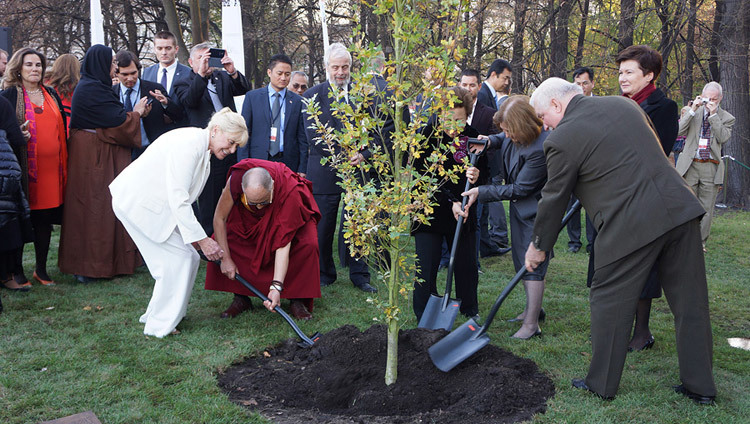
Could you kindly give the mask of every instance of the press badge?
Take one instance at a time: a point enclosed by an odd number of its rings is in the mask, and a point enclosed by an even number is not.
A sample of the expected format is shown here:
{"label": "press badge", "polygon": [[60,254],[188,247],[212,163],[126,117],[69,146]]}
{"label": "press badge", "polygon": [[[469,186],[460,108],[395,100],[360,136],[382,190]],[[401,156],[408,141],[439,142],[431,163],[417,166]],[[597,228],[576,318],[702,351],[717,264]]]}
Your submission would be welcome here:
{"label": "press badge", "polygon": [[271,127],[270,136],[270,140],[271,142],[275,142],[277,139],[278,128],[274,127]]}
{"label": "press badge", "polygon": [[708,149],[709,141],[709,139],[705,138],[700,138],[699,141],[699,149]]}

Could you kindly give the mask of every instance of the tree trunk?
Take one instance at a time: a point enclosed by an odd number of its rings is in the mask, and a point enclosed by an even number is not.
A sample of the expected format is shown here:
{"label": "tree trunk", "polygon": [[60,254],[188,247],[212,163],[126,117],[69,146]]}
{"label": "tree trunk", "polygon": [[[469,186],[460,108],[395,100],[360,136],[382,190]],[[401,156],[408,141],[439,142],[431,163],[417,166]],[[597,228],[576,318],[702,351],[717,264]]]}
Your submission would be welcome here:
{"label": "tree trunk", "polygon": [[621,15],[618,30],[618,35],[619,51],[620,51],[629,46],[633,45],[635,14],[636,9],[635,4],[635,0],[621,0]]}
{"label": "tree trunk", "polygon": [[712,33],[711,31],[710,46],[709,65],[710,79],[719,83],[721,80],[720,68],[718,56],[718,46],[720,43],[720,36],[722,25],[724,18],[724,13],[726,6],[726,0],[716,0],[715,14]]}
{"label": "tree trunk", "polygon": [[511,64],[513,71],[511,79],[511,92],[520,93],[524,92],[523,72],[524,64],[524,53],[523,49],[524,41],[524,30],[526,26],[526,16],[528,8],[528,0],[516,0],[514,11],[514,22],[513,47],[511,60]]}
{"label": "tree trunk", "polygon": [[183,32],[178,17],[175,2],[175,0],[161,0],[165,14],[165,18],[169,31],[175,35],[179,49],[177,53],[180,62],[187,65],[189,56],[189,51],[186,46],[183,36]]}
{"label": "tree trunk", "polygon": [[189,0],[191,21],[192,41],[192,46],[209,40],[208,30],[209,30],[208,0]]}
{"label": "tree trunk", "polygon": [[681,89],[683,101],[682,104],[687,105],[689,101],[694,98],[693,90],[694,80],[694,74],[693,69],[695,52],[694,48],[695,38],[695,31],[697,15],[696,16],[697,6],[697,0],[690,0],[688,21],[686,39],[686,47],[685,52],[686,56],[685,65],[685,72],[683,78],[683,83]]}
{"label": "tree trunk", "polygon": [[586,29],[589,10],[589,0],[583,0],[583,4],[581,6],[581,22],[577,42],[577,44],[574,62],[574,68],[576,69],[585,66],[582,64],[583,60],[583,52],[585,40]]}
{"label": "tree trunk", "polygon": [[[748,52],[750,45],[750,4],[743,0],[721,0],[725,7],[719,35],[718,56],[721,66],[721,78],[723,89],[723,98],[721,107],[735,116],[736,120],[731,137],[722,150],[725,155],[734,157],[738,161],[750,167],[750,96],[750,82]],[[729,159],[727,180],[725,181],[726,199],[727,204],[744,208],[750,207],[750,170]]]}
{"label": "tree trunk", "polygon": [[130,1],[127,0],[122,2],[123,8],[123,17],[124,17],[127,35],[127,49],[139,57],[138,38],[138,32],[134,15],[133,7]]}
{"label": "tree trunk", "polygon": [[555,19],[556,21],[553,32],[551,32],[550,75],[555,77],[566,78],[567,68],[568,46],[568,21],[572,10],[573,0],[560,0],[559,11]]}

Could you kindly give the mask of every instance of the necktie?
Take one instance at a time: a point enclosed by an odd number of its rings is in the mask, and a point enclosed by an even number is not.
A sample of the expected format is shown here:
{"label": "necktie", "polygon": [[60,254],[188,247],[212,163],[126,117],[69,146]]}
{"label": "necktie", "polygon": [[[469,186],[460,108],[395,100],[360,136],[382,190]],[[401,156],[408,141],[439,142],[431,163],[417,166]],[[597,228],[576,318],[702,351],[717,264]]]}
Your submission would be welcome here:
{"label": "necktie", "polygon": [[501,103],[501,98],[498,96],[496,99],[496,110],[499,110]]}
{"label": "necktie", "polygon": [[125,100],[124,105],[126,113],[127,112],[133,111],[133,105],[131,99],[131,95],[134,89],[130,88],[129,87],[126,91],[125,96]]}
{"label": "necktie", "polygon": [[700,148],[698,150],[698,154],[701,159],[706,160],[710,159],[710,139],[711,135],[710,124],[708,120],[708,116],[704,114],[702,126],[701,137],[709,140],[709,144],[706,149]]}
{"label": "necktie", "polygon": [[163,74],[161,80],[161,84],[168,93],[167,80],[167,70],[165,67],[163,70]]}
{"label": "necktie", "polygon": [[280,139],[279,141],[280,133],[280,112],[281,108],[280,101],[280,95],[278,92],[273,94],[274,99],[272,107],[272,122],[271,126],[277,129],[275,139],[270,141],[269,149],[269,153],[272,157],[279,153],[280,149]]}

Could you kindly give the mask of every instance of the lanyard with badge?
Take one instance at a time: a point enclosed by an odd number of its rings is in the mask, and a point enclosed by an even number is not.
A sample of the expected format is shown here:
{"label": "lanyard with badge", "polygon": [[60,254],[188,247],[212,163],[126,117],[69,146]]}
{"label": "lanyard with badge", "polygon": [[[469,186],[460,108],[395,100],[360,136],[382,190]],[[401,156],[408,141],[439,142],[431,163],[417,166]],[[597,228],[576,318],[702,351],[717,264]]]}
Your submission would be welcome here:
{"label": "lanyard with badge", "polygon": [[[285,98],[285,94],[282,96],[279,92],[279,108],[278,112],[275,116],[273,112],[273,108],[270,104],[269,106],[271,109],[270,113],[271,115],[271,120],[270,141],[272,142],[276,142],[278,136],[279,128],[273,126],[274,122],[278,119],[282,112],[284,105]],[[278,125],[281,126],[281,120],[279,119]]]}

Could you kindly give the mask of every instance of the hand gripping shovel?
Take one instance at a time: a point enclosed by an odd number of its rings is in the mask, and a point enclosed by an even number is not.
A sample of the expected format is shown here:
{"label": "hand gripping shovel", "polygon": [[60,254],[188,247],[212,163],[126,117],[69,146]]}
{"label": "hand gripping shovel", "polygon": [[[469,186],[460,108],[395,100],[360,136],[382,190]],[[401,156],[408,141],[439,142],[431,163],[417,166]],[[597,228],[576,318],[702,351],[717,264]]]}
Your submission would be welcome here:
{"label": "hand gripping shovel", "polygon": [[[302,341],[297,344],[301,347],[311,347],[321,336],[319,332],[317,332],[310,337],[307,337],[301,330],[290,316],[278,305],[274,309],[292,328]],[[263,301],[270,301],[270,299],[237,273],[236,272],[235,278],[244,286]],[[209,261],[202,251],[198,250],[200,258],[208,262],[213,262],[218,265],[220,265],[222,261]]]}
{"label": "hand gripping shovel", "polygon": [[[484,324],[480,327],[472,318],[428,349],[430,357],[436,367],[445,372],[449,371],[472,355],[490,342],[490,337],[486,334],[500,306],[509,294],[526,273],[526,269],[522,268],[506,286],[494,304]],[[576,201],[562,221],[561,228],[565,228],[572,216],[581,206],[580,201]]]}
{"label": "hand gripping shovel", "polygon": [[[456,251],[464,220],[464,217],[459,216],[454,234],[447,273],[445,293],[442,297],[431,294],[418,324],[418,328],[437,329],[443,329],[448,330],[452,329],[455,320],[460,308],[461,300],[450,299],[454,269],[454,263]],[[467,142],[467,144],[483,145],[482,151],[477,154],[470,152],[470,163],[474,165],[486,146],[486,140],[482,140],[471,138]],[[461,208],[463,210],[467,202],[467,197],[463,196]],[[470,190],[470,182],[467,180],[464,191]]]}

